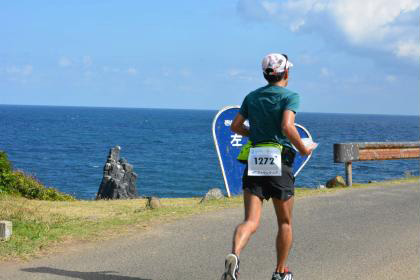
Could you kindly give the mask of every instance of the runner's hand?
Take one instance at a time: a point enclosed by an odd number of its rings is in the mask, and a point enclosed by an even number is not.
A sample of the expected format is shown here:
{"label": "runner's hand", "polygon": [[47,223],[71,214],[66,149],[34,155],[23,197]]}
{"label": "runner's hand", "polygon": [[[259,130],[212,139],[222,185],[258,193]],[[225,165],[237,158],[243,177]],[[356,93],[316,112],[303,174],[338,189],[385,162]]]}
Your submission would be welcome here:
{"label": "runner's hand", "polygon": [[305,156],[309,156],[313,151],[314,150],[317,148],[318,144],[314,142],[312,142],[312,143],[306,146],[305,144],[305,149],[304,151],[300,151],[301,154]]}

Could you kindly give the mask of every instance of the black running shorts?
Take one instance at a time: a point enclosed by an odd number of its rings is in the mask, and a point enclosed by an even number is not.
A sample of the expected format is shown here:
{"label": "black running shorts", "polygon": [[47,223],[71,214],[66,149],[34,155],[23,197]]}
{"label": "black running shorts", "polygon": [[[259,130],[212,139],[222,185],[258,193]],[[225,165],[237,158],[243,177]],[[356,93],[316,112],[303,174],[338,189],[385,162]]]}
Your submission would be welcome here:
{"label": "black running shorts", "polygon": [[294,186],[295,178],[292,171],[292,167],[293,158],[291,159],[282,153],[282,176],[248,176],[248,168],[246,165],[242,179],[243,189],[246,190],[262,199],[268,200],[273,197],[282,200],[287,200],[293,196],[294,196]]}

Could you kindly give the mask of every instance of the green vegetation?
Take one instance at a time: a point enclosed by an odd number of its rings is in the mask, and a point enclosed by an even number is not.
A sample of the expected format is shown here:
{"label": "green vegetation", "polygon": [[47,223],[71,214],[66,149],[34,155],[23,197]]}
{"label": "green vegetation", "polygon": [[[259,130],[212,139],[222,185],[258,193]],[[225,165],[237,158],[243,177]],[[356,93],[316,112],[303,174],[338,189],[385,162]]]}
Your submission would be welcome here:
{"label": "green vegetation", "polygon": [[[59,201],[35,200],[3,193],[0,197],[0,220],[9,220],[13,222],[13,236],[8,242],[0,242],[0,260],[23,259],[56,250],[55,246],[65,243],[111,238],[119,235],[146,230],[157,224],[175,220],[186,216],[229,208],[241,207],[243,203],[242,197],[224,198],[220,200],[212,200],[205,203],[199,203],[202,198],[171,198],[161,199],[162,208],[152,209],[147,207],[147,199],[85,201]],[[304,197],[332,193],[353,188],[343,187],[329,189],[304,189],[300,188],[296,190],[296,200]],[[419,177],[409,178],[369,184],[357,184],[355,188],[367,188],[371,186],[392,186],[400,184],[419,182]]]}
{"label": "green vegetation", "polygon": [[0,173],[4,173],[11,172],[12,170],[12,166],[10,162],[6,153],[2,151],[0,151]]}
{"label": "green vegetation", "polygon": [[23,259],[53,250],[56,245],[65,242],[74,242],[87,240],[104,239],[131,232],[145,230],[157,223],[162,223],[191,215],[224,208],[235,207],[242,204],[241,196],[232,199],[226,198],[200,204],[200,198],[161,199],[161,208],[151,210],[146,205],[148,199],[85,201],[52,201],[30,200],[25,198],[8,195],[0,195],[0,220],[10,220],[13,224],[13,236],[8,242],[0,242],[0,260]]}
{"label": "green vegetation", "polygon": [[17,196],[22,196],[29,199],[51,200],[68,201],[74,200],[74,197],[60,192],[53,188],[47,188],[33,177],[26,174],[21,171],[13,171],[11,164],[5,152],[0,151],[0,194],[9,194]]}

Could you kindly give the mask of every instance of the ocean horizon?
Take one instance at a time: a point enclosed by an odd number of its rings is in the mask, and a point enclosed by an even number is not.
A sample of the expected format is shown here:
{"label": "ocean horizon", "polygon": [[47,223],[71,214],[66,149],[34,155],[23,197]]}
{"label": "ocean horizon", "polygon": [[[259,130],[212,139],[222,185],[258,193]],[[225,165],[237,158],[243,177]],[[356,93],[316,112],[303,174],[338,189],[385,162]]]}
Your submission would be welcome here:
{"label": "ocean horizon", "polygon": [[[0,105],[0,126],[2,130],[0,149],[6,151],[14,167],[34,176],[47,186],[51,186],[82,199],[94,199],[102,178],[102,171],[109,149],[117,145],[121,146],[121,156],[134,166],[134,170],[138,175],[137,185],[140,195],[167,197],[183,197],[200,196],[213,187],[225,188],[213,142],[211,124],[217,110],[207,109],[185,109],[129,108],[41,105]],[[403,115],[299,112],[295,120],[309,129],[315,141],[320,144],[313,156],[296,180],[297,187],[317,187],[336,175],[344,175],[344,164],[334,164],[333,159],[333,144],[347,142],[419,141],[419,115]],[[406,171],[418,176],[419,159],[353,163],[353,180],[360,183],[403,177]]]}
{"label": "ocean horizon", "polygon": [[[52,107],[75,108],[87,108],[110,109],[133,109],[156,110],[176,110],[199,111],[217,111],[223,108],[223,107],[217,109],[185,108],[176,108],[154,107],[125,107],[103,106],[95,106],[73,105],[52,105],[34,104],[36,105],[28,104],[0,104],[0,106],[11,106],[34,107]],[[371,113],[361,113],[339,112],[327,112],[305,111],[300,111],[297,113],[327,114],[350,115],[363,115],[394,116],[405,116],[420,117],[420,113],[416,115],[410,114],[393,114]],[[233,104],[239,106],[241,104]]]}

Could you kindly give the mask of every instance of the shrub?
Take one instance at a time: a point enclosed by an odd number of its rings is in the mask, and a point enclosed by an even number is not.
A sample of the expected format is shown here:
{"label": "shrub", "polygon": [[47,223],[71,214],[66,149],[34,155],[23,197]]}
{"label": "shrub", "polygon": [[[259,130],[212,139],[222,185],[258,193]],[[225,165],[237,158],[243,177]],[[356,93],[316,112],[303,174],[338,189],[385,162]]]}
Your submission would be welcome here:
{"label": "shrub", "polygon": [[7,155],[4,151],[0,151],[0,173],[6,172],[10,172],[12,171],[12,167]]}
{"label": "shrub", "polygon": [[16,195],[31,199],[48,200],[71,201],[76,199],[72,196],[67,194],[62,193],[55,189],[46,187],[35,178],[26,174],[21,171],[13,171],[9,160],[5,152],[0,152],[0,194],[4,193]]}
{"label": "shrub", "polygon": [[19,195],[29,199],[50,200],[57,200],[61,201],[76,200],[70,195],[62,193],[57,190],[53,188],[47,188],[34,178],[30,176],[25,174],[21,171],[14,171],[12,172],[6,172],[0,173],[0,191],[11,194]]}

